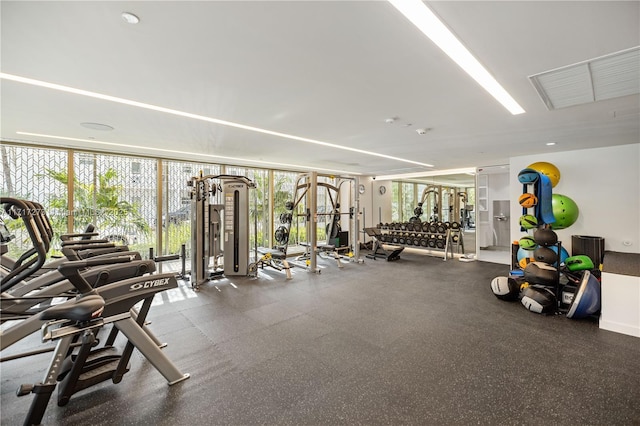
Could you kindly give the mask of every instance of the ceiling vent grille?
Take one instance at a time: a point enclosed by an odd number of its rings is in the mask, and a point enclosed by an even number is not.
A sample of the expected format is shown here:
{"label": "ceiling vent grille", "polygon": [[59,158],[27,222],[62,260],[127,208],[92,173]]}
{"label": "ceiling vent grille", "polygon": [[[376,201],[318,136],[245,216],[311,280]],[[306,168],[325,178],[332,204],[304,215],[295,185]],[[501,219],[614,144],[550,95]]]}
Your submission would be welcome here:
{"label": "ceiling vent grille", "polygon": [[640,93],[640,45],[633,48],[564,67],[529,76],[529,78],[548,109],[552,110],[608,99]]}

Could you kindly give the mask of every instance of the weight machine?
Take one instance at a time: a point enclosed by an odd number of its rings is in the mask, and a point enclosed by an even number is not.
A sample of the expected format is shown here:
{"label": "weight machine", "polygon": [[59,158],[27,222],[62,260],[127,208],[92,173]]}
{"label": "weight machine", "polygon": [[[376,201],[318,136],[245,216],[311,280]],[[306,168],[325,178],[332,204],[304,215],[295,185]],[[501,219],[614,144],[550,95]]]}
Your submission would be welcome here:
{"label": "weight machine", "polygon": [[229,175],[201,175],[192,178],[186,183],[190,187],[191,209],[191,286],[196,289],[205,282],[220,276],[245,276],[249,274],[249,189],[255,188],[255,184],[249,179],[243,176]]}
{"label": "weight machine", "polygon": [[[341,268],[339,250],[350,250],[349,260],[355,259],[359,261],[358,226],[358,207],[357,178],[341,178],[336,185],[325,182],[319,182],[317,178],[317,172],[310,172],[298,175],[293,196],[293,201],[288,201],[286,205],[287,212],[280,214],[280,220],[283,224],[275,230],[276,241],[280,244],[285,255],[288,247],[291,225],[293,217],[303,217],[305,221],[307,240],[305,253],[295,260],[302,261],[313,271],[319,273],[316,254],[321,253],[332,254]],[[343,184],[348,182],[352,184],[352,194],[355,206],[346,213],[340,212],[340,191]],[[317,241],[317,228],[318,216],[328,216],[328,222],[326,226],[327,244],[319,245]],[[326,188],[331,208],[330,212],[318,212],[317,205],[318,188]],[[340,216],[348,213],[351,220],[351,226],[348,232],[341,232]],[[305,200],[305,213],[296,213],[298,205]],[[352,237],[352,245],[347,242],[349,233]]]}

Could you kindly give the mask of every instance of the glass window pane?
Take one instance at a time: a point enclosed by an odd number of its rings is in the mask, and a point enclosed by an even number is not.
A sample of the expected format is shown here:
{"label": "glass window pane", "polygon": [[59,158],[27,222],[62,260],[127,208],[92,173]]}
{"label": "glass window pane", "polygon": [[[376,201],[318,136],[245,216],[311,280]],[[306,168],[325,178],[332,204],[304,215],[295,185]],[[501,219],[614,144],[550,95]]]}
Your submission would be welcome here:
{"label": "glass window pane", "polygon": [[89,224],[93,224],[102,237],[121,244],[128,245],[131,249],[146,253],[150,247],[155,247],[155,235],[152,228],[156,218],[157,161],[150,159],[101,154],[74,153],[75,180],[74,185],[74,230],[81,233]]}
{"label": "glass window pane", "polygon": [[[37,202],[43,206],[51,221],[54,231],[51,254],[59,254],[60,242],[59,236],[67,232],[67,219],[68,215],[67,200],[68,151],[10,145],[3,143],[0,147],[0,173],[1,177],[0,195]],[[32,243],[26,238],[16,238],[12,243],[20,245],[19,251]],[[7,221],[7,227],[21,227],[21,221]],[[21,235],[22,231],[17,231],[15,235]],[[10,251],[10,257],[14,257]]]}
{"label": "glass window pane", "polygon": [[186,183],[193,177],[201,175],[215,175],[220,174],[220,166],[211,164],[163,160],[163,180],[162,215],[159,224],[162,236],[162,246],[160,250],[162,254],[180,254],[182,245],[185,245],[187,259],[190,258],[191,221],[191,206],[190,189]]}
{"label": "glass window pane", "polygon": [[415,196],[414,192],[415,186],[413,183],[402,183],[402,221],[407,223],[413,215],[413,210],[417,205],[417,201],[415,200]]}

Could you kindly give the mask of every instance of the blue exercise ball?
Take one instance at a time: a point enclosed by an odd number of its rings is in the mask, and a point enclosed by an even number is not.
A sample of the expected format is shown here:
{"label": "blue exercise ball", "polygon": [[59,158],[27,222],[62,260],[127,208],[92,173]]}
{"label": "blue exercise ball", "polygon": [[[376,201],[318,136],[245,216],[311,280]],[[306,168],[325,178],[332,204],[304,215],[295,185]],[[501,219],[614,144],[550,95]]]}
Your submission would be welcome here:
{"label": "blue exercise ball", "polygon": [[[566,259],[570,256],[567,250],[563,247],[562,246],[560,253],[560,264],[564,264]],[[547,247],[554,251],[557,256],[558,254],[558,249],[557,245]]]}

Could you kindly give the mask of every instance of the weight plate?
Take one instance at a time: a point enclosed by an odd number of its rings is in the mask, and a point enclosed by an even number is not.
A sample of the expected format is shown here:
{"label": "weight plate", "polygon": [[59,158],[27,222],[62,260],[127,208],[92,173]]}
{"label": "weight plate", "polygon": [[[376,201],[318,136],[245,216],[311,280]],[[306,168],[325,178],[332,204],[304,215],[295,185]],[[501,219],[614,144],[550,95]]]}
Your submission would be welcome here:
{"label": "weight plate", "polygon": [[276,229],[275,234],[275,241],[282,245],[287,244],[289,236],[289,231],[286,227],[282,226],[281,226]]}
{"label": "weight plate", "polygon": [[287,212],[284,212],[280,214],[280,222],[283,223],[291,223],[292,219],[292,214]]}

